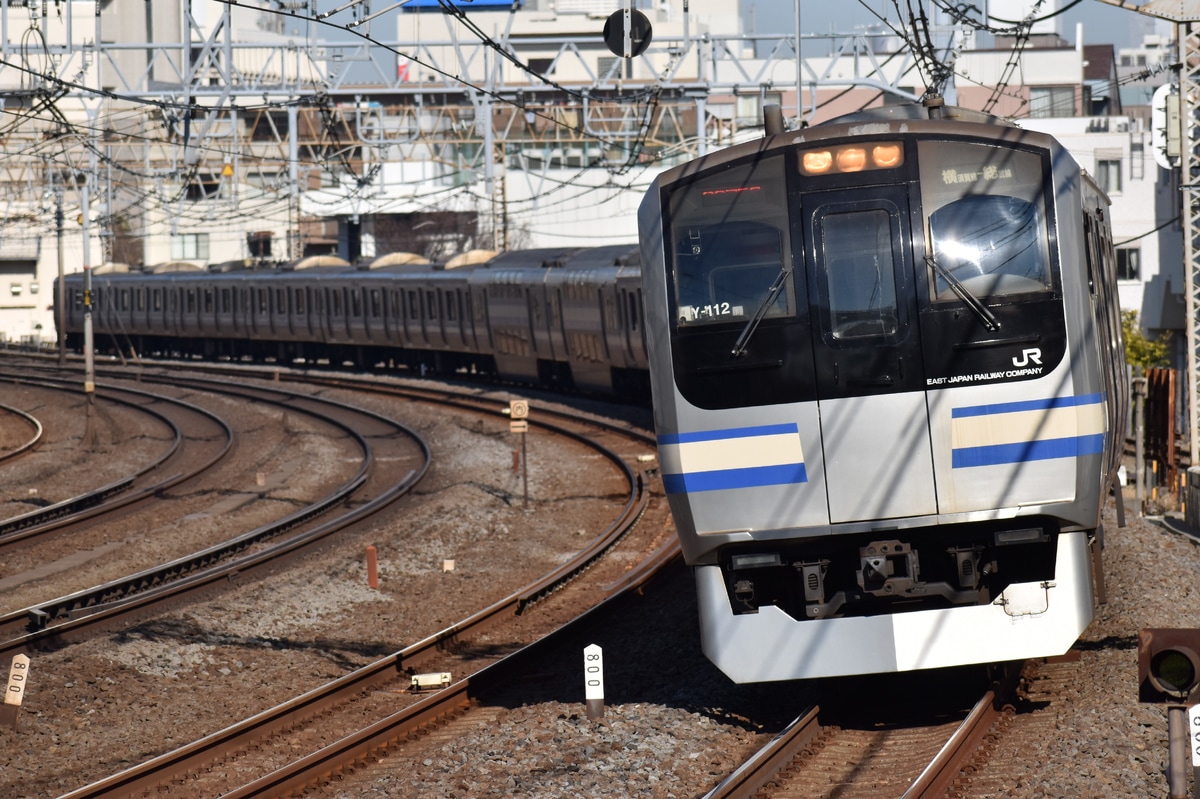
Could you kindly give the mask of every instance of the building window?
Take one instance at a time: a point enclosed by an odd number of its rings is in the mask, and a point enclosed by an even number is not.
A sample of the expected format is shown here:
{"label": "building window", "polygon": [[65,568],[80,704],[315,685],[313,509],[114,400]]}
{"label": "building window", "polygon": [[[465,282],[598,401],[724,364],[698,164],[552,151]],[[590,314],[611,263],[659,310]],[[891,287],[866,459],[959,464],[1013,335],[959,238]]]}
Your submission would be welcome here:
{"label": "building window", "polygon": [[1101,189],[1108,194],[1119,193],[1122,189],[1122,163],[1121,159],[1105,158],[1096,160],[1096,180]]}
{"label": "building window", "polygon": [[209,235],[205,233],[195,233],[191,234],[180,234],[171,238],[172,260],[192,260],[207,261],[209,257]]}
{"label": "building window", "polygon": [[632,77],[632,67],[633,59],[626,60],[620,57],[613,57],[603,56],[597,58],[597,76],[600,81]]}
{"label": "building window", "polygon": [[1116,252],[1117,256],[1117,279],[1124,281],[1135,281],[1140,280],[1140,248],[1118,248]]}
{"label": "building window", "polygon": [[1075,101],[1075,90],[1071,87],[1032,87],[1030,91],[1030,117],[1035,118],[1066,117],[1072,117],[1076,116]]}
{"label": "building window", "polygon": [[221,190],[221,180],[219,176],[205,175],[195,177],[185,188],[185,195],[188,200],[193,202],[219,198]]}
{"label": "building window", "polygon": [[764,93],[756,93],[752,95],[739,95],[736,99],[736,113],[739,121],[745,124],[761,124],[763,119],[763,106],[771,104],[782,105],[782,95],[777,92],[768,92]]}
{"label": "building window", "polygon": [[272,254],[272,241],[273,233],[270,231],[257,231],[247,233],[247,242],[249,253],[251,258],[270,258]]}

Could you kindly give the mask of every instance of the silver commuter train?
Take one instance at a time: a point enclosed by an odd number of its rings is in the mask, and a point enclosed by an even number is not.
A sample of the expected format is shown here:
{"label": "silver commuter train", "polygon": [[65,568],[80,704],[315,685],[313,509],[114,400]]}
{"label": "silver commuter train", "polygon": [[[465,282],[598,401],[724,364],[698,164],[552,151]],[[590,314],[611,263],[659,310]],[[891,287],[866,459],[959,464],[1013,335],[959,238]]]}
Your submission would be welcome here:
{"label": "silver commuter train", "polygon": [[649,356],[661,469],[686,559],[695,568],[703,652],[734,681],[753,682],[928,669],[1062,654],[1092,619],[1102,508],[1118,464],[1128,403],[1107,199],[1056,140],[978,113],[934,104],[890,107],[791,132],[769,123],[766,138],[719,151],[663,173],[645,196],[639,215]]}
{"label": "silver commuter train", "polygon": [[[446,374],[461,370],[497,375],[506,379],[636,398],[649,396],[637,249],[633,244],[607,247],[528,250],[500,254],[484,252],[438,264],[386,256],[375,261],[375,268],[325,265],[320,258],[300,262],[299,268],[177,272],[105,272],[93,274],[92,316],[96,351],[172,354],[199,358],[348,363],[366,367],[388,361],[418,371]],[[66,325],[69,346],[81,349],[84,323],[84,277],[79,272],[66,277]]]}
{"label": "silver commuter train", "polygon": [[[696,571],[704,652],[734,680],[745,682],[905,670],[1010,660],[1065,651],[1091,619],[1100,512],[1118,456],[1127,399],[1106,199],[1055,140],[967,112],[897,107],[724,150],[665,173],[648,194],[640,212],[642,247],[515,251],[474,263],[180,273],[94,274],[93,318],[98,347],[201,357],[375,363],[384,360],[443,373],[469,369],[510,378],[636,397],[652,375],[663,475],[687,560]],[[83,279],[68,275],[67,330],[73,347],[82,339]]]}

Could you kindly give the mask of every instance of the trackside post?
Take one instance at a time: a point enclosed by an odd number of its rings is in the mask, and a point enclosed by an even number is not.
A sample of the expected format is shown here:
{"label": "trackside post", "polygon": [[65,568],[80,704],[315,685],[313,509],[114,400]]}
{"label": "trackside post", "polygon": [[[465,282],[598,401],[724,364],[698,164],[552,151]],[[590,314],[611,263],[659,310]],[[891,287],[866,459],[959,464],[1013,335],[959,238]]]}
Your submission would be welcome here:
{"label": "trackside post", "polygon": [[604,716],[603,648],[593,643],[584,649],[585,690],[586,708],[586,714],[589,719],[598,719]]}
{"label": "trackside post", "polygon": [[18,721],[29,673],[30,659],[27,655],[18,654],[13,657],[10,666],[10,670],[3,703],[0,707],[0,720],[14,729],[18,729]]}

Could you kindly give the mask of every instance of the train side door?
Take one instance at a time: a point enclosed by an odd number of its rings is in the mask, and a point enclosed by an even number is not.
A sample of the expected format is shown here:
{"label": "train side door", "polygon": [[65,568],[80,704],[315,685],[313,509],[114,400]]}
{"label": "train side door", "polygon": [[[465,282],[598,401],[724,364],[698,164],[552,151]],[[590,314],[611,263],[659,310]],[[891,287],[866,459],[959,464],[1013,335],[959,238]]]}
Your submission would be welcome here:
{"label": "train side door", "polygon": [[805,240],[808,251],[810,299],[814,329],[813,343],[830,519],[834,523],[936,514],[937,508],[912,255],[907,188],[871,188],[806,195],[804,202]]}

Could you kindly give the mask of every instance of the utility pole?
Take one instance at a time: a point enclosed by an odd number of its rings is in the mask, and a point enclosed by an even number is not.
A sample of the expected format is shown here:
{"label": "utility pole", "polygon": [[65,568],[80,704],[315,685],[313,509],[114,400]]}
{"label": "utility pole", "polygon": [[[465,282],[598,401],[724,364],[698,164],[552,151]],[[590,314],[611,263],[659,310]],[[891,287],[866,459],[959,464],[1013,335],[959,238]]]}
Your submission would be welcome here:
{"label": "utility pole", "polygon": [[66,294],[65,290],[64,233],[63,188],[55,183],[53,169],[49,169],[50,177],[55,200],[55,218],[57,253],[57,271],[58,275],[57,290],[55,300],[55,320],[58,342],[58,364],[60,368],[66,365]]}

